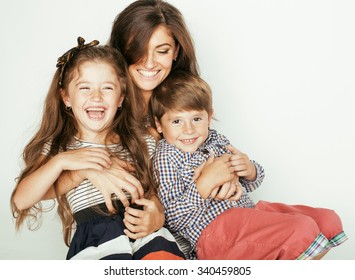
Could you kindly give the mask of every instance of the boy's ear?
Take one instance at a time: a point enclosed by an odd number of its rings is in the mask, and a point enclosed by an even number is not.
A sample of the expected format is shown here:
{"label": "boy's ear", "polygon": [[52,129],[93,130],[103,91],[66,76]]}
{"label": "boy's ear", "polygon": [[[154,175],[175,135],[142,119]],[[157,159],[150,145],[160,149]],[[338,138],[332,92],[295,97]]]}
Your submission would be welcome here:
{"label": "boy's ear", "polygon": [[155,124],[158,132],[161,133],[162,133],[162,128],[161,124],[157,118],[158,117],[154,117]]}
{"label": "boy's ear", "polygon": [[60,88],[60,93],[63,101],[64,103],[67,107],[71,107],[69,96],[65,93],[65,90],[61,89]]}

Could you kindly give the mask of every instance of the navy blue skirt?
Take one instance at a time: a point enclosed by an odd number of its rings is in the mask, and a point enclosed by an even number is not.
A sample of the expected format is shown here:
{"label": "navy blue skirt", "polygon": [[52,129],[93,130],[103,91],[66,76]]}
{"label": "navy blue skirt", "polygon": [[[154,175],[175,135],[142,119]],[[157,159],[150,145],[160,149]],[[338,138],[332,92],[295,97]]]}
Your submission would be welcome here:
{"label": "navy blue skirt", "polygon": [[145,237],[134,240],[128,238],[123,231],[125,228],[123,221],[123,211],[119,211],[117,215],[108,215],[104,213],[107,209],[105,204],[99,205],[100,213],[96,209],[90,208],[84,209],[74,214],[77,225],[76,230],[71,242],[69,250],[67,255],[67,259],[84,259],[97,260],[101,259],[120,260],[158,259],[185,259],[184,255],[179,248],[173,236],[167,229],[163,228]]}

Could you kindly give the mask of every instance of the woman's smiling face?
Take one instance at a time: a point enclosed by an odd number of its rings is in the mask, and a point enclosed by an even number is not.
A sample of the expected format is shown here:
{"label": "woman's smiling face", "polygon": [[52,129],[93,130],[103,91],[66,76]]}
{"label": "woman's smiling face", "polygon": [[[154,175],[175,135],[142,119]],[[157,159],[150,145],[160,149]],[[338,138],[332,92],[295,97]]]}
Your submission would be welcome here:
{"label": "woman's smiling face", "polygon": [[134,82],[144,96],[150,97],[153,90],[167,77],[171,70],[174,58],[176,59],[178,52],[178,47],[169,31],[170,30],[161,24],[153,33],[148,43],[147,49],[145,57],[136,63],[129,66],[129,72]]}

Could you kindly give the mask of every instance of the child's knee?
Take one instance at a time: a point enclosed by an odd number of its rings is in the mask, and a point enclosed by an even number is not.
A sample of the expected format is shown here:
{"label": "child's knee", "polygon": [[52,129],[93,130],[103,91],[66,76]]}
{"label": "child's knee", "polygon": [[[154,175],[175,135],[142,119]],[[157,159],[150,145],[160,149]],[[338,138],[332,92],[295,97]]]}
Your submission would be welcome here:
{"label": "child's knee", "polygon": [[289,228],[289,238],[287,242],[287,245],[301,253],[310,246],[315,239],[317,238],[320,233],[320,230],[316,222],[311,218],[307,216],[301,215],[296,215],[292,220],[292,224]]}
{"label": "child's knee", "polygon": [[343,227],[342,222],[340,218],[336,212],[334,210],[322,208],[318,210],[321,212],[318,217],[318,221],[317,222],[320,229],[320,230],[327,239],[331,239],[338,234],[343,231]]}

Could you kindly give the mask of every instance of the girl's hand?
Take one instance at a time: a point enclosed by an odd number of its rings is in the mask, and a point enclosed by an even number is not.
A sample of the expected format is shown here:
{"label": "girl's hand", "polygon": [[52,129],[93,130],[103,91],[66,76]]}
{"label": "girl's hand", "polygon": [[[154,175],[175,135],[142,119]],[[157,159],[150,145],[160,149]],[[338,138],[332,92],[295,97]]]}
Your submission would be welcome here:
{"label": "girl's hand", "polygon": [[237,176],[242,177],[244,177],[246,180],[253,181],[255,180],[257,175],[255,166],[250,160],[248,156],[235,148],[231,145],[230,145],[226,148],[232,153],[232,157],[230,159],[231,164],[233,169]]}
{"label": "girl's hand", "polygon": [[163,226],[164,222],[164,214],[160,203],[158,199],[153,199],[149,200],[144,198],[138,199],[135,203],[139,205],[143,206],[144,210],[135,209],[130,207],[126,208],[125,216],[123,221],[126,227],[124,231],[129,238],[136,239],[144,237],[150,234],[159,229]]}

